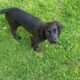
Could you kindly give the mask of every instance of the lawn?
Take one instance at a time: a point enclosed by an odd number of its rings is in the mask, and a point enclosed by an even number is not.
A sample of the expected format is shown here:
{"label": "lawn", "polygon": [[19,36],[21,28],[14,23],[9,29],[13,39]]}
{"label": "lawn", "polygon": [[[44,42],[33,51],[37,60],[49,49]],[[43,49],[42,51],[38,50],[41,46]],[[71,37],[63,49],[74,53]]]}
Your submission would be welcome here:
{"label": "lawn", "polygon": [[63,29],[60,38],[59,44],[54,45],[50,45],[48,41],[43,42],[40,46],[42,50],[40,53],[34,52],[30,45],[31,44],[30,39],[30,34],[27,32],[21,27],[18,29],[17,33],[22,36],[22,39],[19,41],[14,40],[9,30],[10,28],[7,21],[6,20],[4,15],[0,15],[0,80],[80,80],[80,0],[22,0],[0,0],[0,10],[5,8],[16,7],[17,7],[39,18],[43,21],[47,22],[56,20],[63,24]]}

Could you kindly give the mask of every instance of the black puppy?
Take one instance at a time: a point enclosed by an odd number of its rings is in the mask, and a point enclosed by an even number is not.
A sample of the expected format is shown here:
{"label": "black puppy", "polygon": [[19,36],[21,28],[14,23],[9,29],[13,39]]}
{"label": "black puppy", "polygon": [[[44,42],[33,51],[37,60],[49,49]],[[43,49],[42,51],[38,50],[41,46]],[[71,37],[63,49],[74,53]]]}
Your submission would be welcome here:
{"label": "black puppy", "polygon": [[16,34],[16,29],[17,31],[18,26],[23,26],[26,30],[32,34],[31,41],[32,48],[36,51],[40,51],[40,47],[39,49],[38,44],[47,39],[51,44],[53,43],[57,43],[59,40],[59,36],[61,29],[62,25],[61,27],[61,24],[56,21],[52,22],[45,23],[40,20],[37,18],[21,10],[17,8],[10,8],[8,9],[0,10],[0,14],[5,14],[5,16],[10,26],[11,30],[11,32],[14,38],[18,40],[21,38],[21,37]]}

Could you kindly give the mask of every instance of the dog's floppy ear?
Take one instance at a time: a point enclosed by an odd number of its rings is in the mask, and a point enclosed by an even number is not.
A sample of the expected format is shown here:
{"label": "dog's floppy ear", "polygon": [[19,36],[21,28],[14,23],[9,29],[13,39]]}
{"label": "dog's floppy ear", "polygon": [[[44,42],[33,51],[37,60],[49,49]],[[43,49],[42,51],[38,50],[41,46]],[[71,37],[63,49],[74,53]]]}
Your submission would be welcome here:
{"label": "dog's floppy ear", "polygon": [[45,24],[38,25],[40,26],[40,29],[38,30],[39,34],[39,36],[41,39],[45,39],[46,38],[45,35]]}
{"label": "dog's floppy ear", "polygon": [[53,22],[57,24],[57,26],[59,34],[60,34],[61,30],[62,32],[63,25],[60,23],[56,21],[57,22]]}

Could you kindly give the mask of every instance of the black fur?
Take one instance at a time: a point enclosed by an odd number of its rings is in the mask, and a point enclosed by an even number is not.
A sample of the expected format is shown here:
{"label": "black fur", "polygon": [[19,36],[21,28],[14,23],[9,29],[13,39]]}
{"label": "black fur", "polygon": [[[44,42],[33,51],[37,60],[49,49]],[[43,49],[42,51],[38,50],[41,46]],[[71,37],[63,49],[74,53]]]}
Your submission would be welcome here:
{"label": "black fur", "polygon": [[46,23],[33,16],[29,14],[24,11],[17,8],[10,8],[8,9],[0,10],[0,14],[5,14],[5,16],[10,26],[11,30],[11,32],[14,38],[18,40],[21,38],[21,37],[16,34],[16,31],[19,26],[23,26],[28,32],[32,34],[31,41],[32,48],[36,51],[40,51],[40,47],[39,49],[38,44],[47,39],[51,44],[54,43],[55,43],[59,40],[58,39],[61,29],[62,26],[57,21]]}

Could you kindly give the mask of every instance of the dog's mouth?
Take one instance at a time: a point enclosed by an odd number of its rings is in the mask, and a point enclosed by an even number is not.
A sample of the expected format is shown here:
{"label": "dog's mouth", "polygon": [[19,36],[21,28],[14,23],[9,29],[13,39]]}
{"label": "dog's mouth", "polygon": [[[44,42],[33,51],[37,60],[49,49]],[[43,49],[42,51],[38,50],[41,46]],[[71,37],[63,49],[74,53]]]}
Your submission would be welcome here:
{"label": "dog's mouth", "polygon": [[50,41],[50,44],[56,44],[58,42],[56,41]]}
{"label": "dog's mouth", "polygon": [[52,40],[54,41],[49,41],[51,45],[52,44],[57,44],[58,42],[58,40]]}

